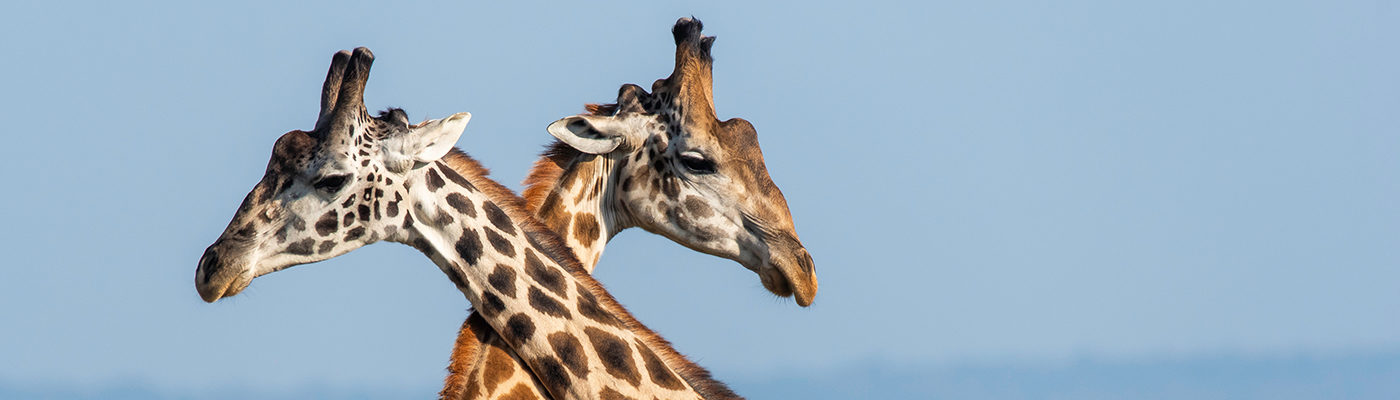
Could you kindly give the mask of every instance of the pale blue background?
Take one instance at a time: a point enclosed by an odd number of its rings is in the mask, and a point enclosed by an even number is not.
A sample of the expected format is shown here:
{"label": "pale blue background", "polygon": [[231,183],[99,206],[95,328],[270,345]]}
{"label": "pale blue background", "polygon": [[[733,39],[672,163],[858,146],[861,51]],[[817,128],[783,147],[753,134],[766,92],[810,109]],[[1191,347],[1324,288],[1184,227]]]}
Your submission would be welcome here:
{"label": "pale blue background", "polygon": [[430,397],[439,388],[450,344],[468,305],[437,269],[408,247],[385,244],[262,278],[247,293],[212,305],[199,301],[192,284],[195,262],[260,176],[275,137],[288,130],[310,128],[331,53],[365,45],[379,56],[366,94],[370,108],[405,107],[414,120],[468,110],[475,115],[459,145],[494,169],[496,178],[515,188],[548,136],[542,127],[590,102],[610,102],[621,83],[648,84],[670,73],[673,49],[668,27],[680,16],[695,15],[717,36],[714,92],[720,118],[745,117],[756,125],[771,174],[786,194],[802,238],[816,259],[822,288],[810,310],[764,293],[753,273],[636,230],[618,236],[599,265],[599,279],[644,321],[749,397],[1160,398],[1400,398],[1400,29],[1400,7],[1393,1],[1321,2],[973,2],[969,4],[760,2],[428,4],[362,1],[320,3],[8,2],[0,16],[0,103],[5,143],[4,265],[0,279],[0,398]]}

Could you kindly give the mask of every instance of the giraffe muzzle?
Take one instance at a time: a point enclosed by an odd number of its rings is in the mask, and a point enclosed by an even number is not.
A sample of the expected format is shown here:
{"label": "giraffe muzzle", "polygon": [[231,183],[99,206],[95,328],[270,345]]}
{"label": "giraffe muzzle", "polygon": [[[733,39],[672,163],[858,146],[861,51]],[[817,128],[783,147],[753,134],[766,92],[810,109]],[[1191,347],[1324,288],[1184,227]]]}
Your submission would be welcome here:
{"label": "giraffe muzzle", "polygon": [[204,301],[211,303],[225,297],[229,297],[241,292],[252,280],[245,278],[244,272],[236,268],[229,268],[229,258],[223,255],[222,247],[223,241],[219,241],[207,248],[198,263],[195,276],[195,284],[197,292]]}
{"label": "giraffe muzzle", "polygon": [[795,249],[787,252],[775,252],[769,262],[769,266],[759,273],[761,281],[765,288],[777,295],[784,297],[792,296],[799,306],[806,307],[812,305],[818,286],[814,264],[810,254],[799,244],[794,244]]}

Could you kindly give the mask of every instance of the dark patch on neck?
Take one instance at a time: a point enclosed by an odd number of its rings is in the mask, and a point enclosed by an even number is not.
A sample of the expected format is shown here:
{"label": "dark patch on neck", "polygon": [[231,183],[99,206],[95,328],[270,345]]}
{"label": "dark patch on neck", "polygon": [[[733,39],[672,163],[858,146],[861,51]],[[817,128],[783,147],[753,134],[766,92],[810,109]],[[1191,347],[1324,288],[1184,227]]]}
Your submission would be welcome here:
{"label": "dark patch on neck", "polygon": [[[481,312],[488,316],[497,315],[505,309],[505,305],[501,299],[493,293],[489,292],[484,292],[482,296],[483,303],[479,308]],[[463,284],[458,286],[464,288],[467,286]]]}
{"label": "dark patch on neck", "polygon": [[580,314],[594,321],[608,326],[617,327],[623,326],[622,321],[616,316],[601,307],[596,297],[590,292],[584,289],[582,285],[576,285],[576,292],[578,296],[577,309]]}
{"label": "dark patch on neck", "polygon": [[507,265],[497,264],[491,273],[487,277],[488,284],[503,295],[510,298],[515,298],[516,294],[516,272],[512,267]]}
{"label": "dark patch on neck", "polygon": [[431,192],[435,192],[442,187],[446,185],[446,183],[437,171],[437,168],[429,168],[426,173],[426,186]]}
{"label": "dark patch on neck", "polygon": [[530,305],[536,310],[544,314],[564,319],[571,319],[571,313],[562,303],[546,294],[535,287],[531,286],[528,292],[528,300]]}
{"label": "dark patch on neck", "polygon": [[581,379],[586,379],[589,372],[587,360],[583,350],[581,341],[568,332],[556,332],[548,336],[547,339],[555,353],[567,368],[577,377]]}
{"label": "dark patch on neck", "polygon": [[542,385],[546,387],[550,393],[568,393],[568,390],[571,385],[571,379],[567,371],[560,361],[551,357],[539,357],[529,364]]}
{"label": "dark patch on neck", "polygon": [[442,174],[454,183],[462,187],[469,192],[476,192],[477,189],[470,181],[450,167],[438,161],[438,165],[442,166]]}
{"label": "dark patch on neck", "polygon": [[649,375],[652,382],[664,388],[674,390],[683,390],[684,387],[681,382],[652,350],[639,340],[634,343],[642,358]]}
{"label": "dark patch on neck", "polygon": [[483,229],[488,243],[490,243],[493,249],[504,256],[513,258],[516,254],[515,249],[512,243],[491,229]]}
{"label": "dark patch on neck", "polygon": [[506,333],[510,335],[521,343],[528,342],[531,338],[536,329],[534,324],[530,317],[524,313],[516,313],[509,318],[506,323]]}
{"label": "dark patch on neck", "polygon": [[585,212],[581,212],[574,216],[573,227],[573,236],[582,244],[586,246],[591,246],[600,238],[600,227],[594,214]]}
{"label": "dark patch on neck", "polygon": [[640,385],[640,376],[632,358],[630,345],[613,334],[594,327],[588,327],[584,330],[596,353],[601,360],[607,372],[614,377],[627,381],[635,387]]}
{"label": "dark patch on neck", "polygon": [[458,193],[450,193],[446,198],[447,203],[455,210],[460,213],[465,215],[470,218],[475,218],[477,214],[473,203],[466,197]]}
{"label": "dark patch on neck", "polygon": [[504,233],[510,235],[514,235],[516,231],[513,222],[509,216],[495,204],[490,201],[485,201],[482,206],[484,212],[489,221],[499,230]]}
{"label": "dark patch on neck", "polygon": [[548,267],[542,263],[532,250],[527,249],[525,259],[525,271],[528,276],[541,286],[553,292],[561,298],[566,298],[566,283],[562,272],[556,269]]}
{"label": "dark patch on neck", "polygon": [[454,247],[460,258],[470,266],[475,267],[482,253],[482,243],[477,232],[471,228],[465,228],[461,236],[456,242]]}

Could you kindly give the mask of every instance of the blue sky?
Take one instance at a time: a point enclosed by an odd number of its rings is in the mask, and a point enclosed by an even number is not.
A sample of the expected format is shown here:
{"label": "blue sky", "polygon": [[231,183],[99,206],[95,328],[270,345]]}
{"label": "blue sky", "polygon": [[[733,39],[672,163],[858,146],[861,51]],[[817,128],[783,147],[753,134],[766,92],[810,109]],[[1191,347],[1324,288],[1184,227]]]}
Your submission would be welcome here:
{"label": "blue sky", "polygon": [[[1108,2],[868,2],[833,4],[706,1],[690,3],[547,4],[308,3],[29,3],[9,5],[0,30],[0,101],[11,151],[4,161],[14,188],[4,203],[6,267],[0,297],[0,388],[60,387],[82,393],[125,387],[211,399],[210,388],[284,394],[314,386],[354,396],[382,392],[423,398],[437,390],[453,336],[468,304],[436,268],[408,247],[384,244],[262,278],[244,294],[212,305],[200,301],[191,284],[195,263],[262,172],[274,139],[286,130],[311,128],[328,59],[333,51],[368,45],[378,56],[365,98],[370,108],[404,107],[414,120],[469,110],[474,118],[458,145],[493,169],[496,178],[515,189],[547,137],[543,126],[592,102],[609,102],[623,83],[647,84],[668,74],[673,60],[669,27],[677,18],[694,14],[714,36],[716,108],[721,118],[743,117],[756,125],[770,172],[787,196],[800,235],[816,261],[822,290],[808,310],[763,292],[755,276],[732,262],[703,255],[637,230],[614,238],[598,268],[599,279],[642,320],[745,394],[780,398],[785,382],[829,382],[846,370],[897,381],[913,375],[937,382],[1053,381],[1055,374],[1118,370],[1140,374],[1123,392],[1153,391],[1152,376],[1163,369],[1263,376],[1272,371],[1313,370],[1260,381],[1312,382],[1395,394],[1400,373],[1400,79],[1400,7],[1391,2],[1177,2],[1149,5]],[[1370,371],[1370,377],[1336,378],[1336,371]],[[1207,379],[1198,389],[1227,388]]]}

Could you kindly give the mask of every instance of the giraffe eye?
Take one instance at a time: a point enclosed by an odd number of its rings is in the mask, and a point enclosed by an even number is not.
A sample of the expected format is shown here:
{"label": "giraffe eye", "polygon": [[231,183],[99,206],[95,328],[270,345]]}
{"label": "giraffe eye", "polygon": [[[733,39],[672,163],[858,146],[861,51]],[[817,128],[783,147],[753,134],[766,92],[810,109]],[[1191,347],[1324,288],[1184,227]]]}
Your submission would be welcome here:
{"label": "giraffe eye", "polygon": [[688,151],[681,154],[679,160],[684,167],[692,172],[702,174],[710,174],[716,172],[716,165],[713,161],[708,159],[701,153],[694,151]]}
{"label": "giraffe eye", "polygon": [[322,178],[314,182],[313,186],[315,189],[333,193],[339,191],[345,184],[348,180],[349,176],[348,174],[343,174],[339,175],[334,175]]}

